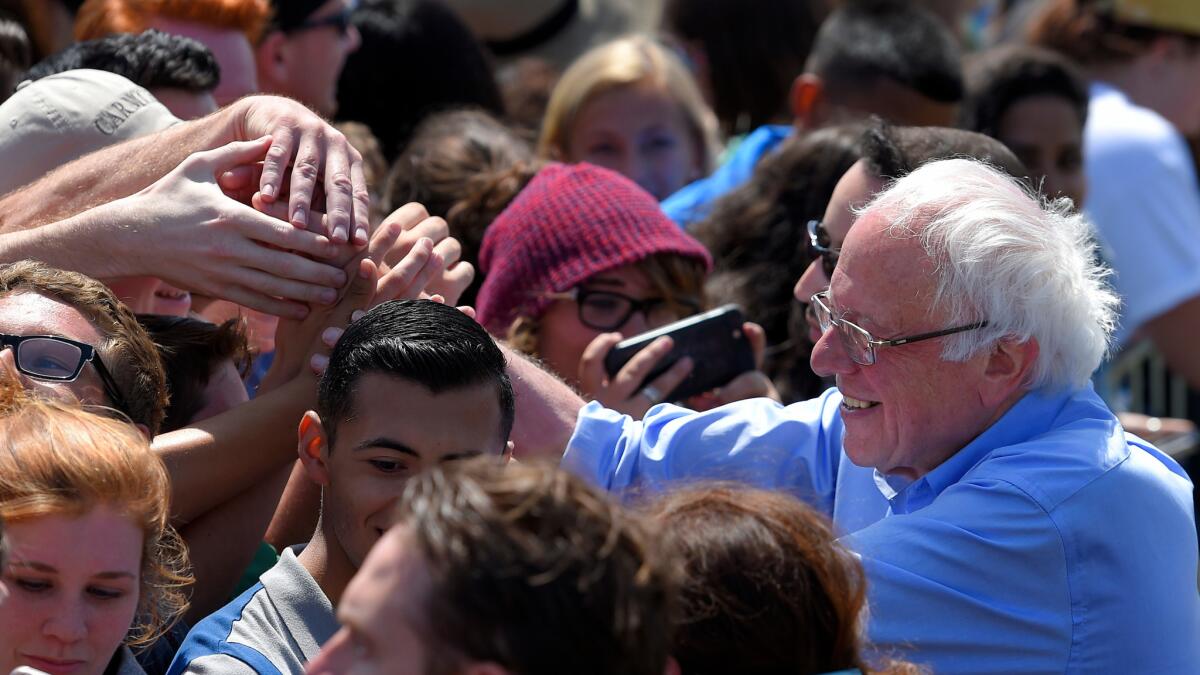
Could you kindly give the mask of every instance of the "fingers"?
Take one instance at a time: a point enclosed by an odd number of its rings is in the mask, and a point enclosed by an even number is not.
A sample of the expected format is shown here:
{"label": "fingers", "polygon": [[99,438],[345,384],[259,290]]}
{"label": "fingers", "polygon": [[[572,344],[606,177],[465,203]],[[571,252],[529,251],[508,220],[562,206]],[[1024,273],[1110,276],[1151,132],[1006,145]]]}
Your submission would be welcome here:
{"label": "fingers", "polygon": [[[657,378],[647,384],[663,396],[669,396],[690,374],[693,369],[693,360],[689,357],[684,357],[675,362],[669,369]],[[657,400],[650,400],[651,405],[661,402]],[[645,396],[643,388],[638,393]]]}
{"label": "fingers", "polygon": [[459,311],[473,319],[476,319],[476,312],[473,306],[468,306],[464,305],[456,307]]}
{"label": "fingers", "polygon": [[[349,159],[344,152],[331,147],[326,154],[324,169],[325,212],[332,232],[346,231],[345,241],[351,241],[352,235],[357,237],[357,232],[351,232],[351,222],[354,205],[353,200],[353,184],[350,173]],[[335,241],[344,241],[336,237]],[[363,242],[367,240],[364,235]],[[306,218],[303,222],[308,223]]]}
{"label": "fingers", "polygon": [[[234,273],[235,278],[239,286],[253,289],[257,292],[271,297],[297,301],[313,305],[329,306],[337,302],[337,290],[329,287],[282,278],[255,269],[243,268]],[[291,313],[280,315],[299,318],[307,313]]]}
{"label": "fingers", "polygon": [[[300,139],[299,144],[291,170],[289,189],[289,221],[298,228],[306,228],[308,224],[308,214],[311,208],[318,177],[320,176],[322,157],[321,151],[315,139],[309,134],[303,134]],[[335,243],[348,242],[348,219],[344,219],[339,223],[331,220],[328,235]]]}
{"label": "fingers", "polygon": [[295,130],[288,125],[277,125],[271,133],[272,140],[263,163],[263,167],[260,180],[259,190],[268,201],[274,201],[283,191],[283,182],[289,166],[297,140]]}
{"label": "fingers", "polygon": [[[611,386],[620,392],[624,392],[626,397],[630,396],[639,388],[641,384],[662,358],[668,354],[673,346],[673,340],[666,335],[657,339],[633,356],[612,379]],[[665,388],[662,393],[669,393]]]}
{"label": "fingers", "polygon": [[353,243],[360,246],[368,243],[370,232],[370,196],[361,157],[356,157],[351,163],[352,215],[354,231]]}
{"label": "fingers", "polygon": [[468,262],[458,262],[445,270],[438,278],[431,280],[427,287],[427,291],[436,292],[443,296],[448,304],[456,303],[475,278],[475,268]]}
{"label": "fingers", "polygon": [[264,159],[271,142],[271,136],[264,136],[255,140],[231,142],[221,147],[195,153],[184,162],[185,167],[190,164],[203,169],[206,174],[206,179],[210,180],[237,167],[254,164]]}
{"label": "fingers", "polygon": [[[370,257],[378,263],[385,263],[389,252],[396,247],[406,232],[413,230],[429,217],[424,207],[417,203],[410,203],[401,207],[384,219],[370,238],[368,249]],[[428,236],[436,242],[436,232],[427,225],[421,232],[414,233],[406,239],[408,248],[422,236]],[[407,250],[396,252],[393,262],[403,257]]]}
{"label": "fingers", "polygon": [[751,322],[745,322],[742,326],[743,332],[747,338],[752,350],[756,369],[761,370],[763,365],[766,347],[766,339],[765,330],[758,324]]}
{"label": "fingers", "polygon": [[306,305],[277,298],[243,286],[230,285],[220,288],[216,293],[217,297],[253,309],[275,316],[302,319],[308,315],[309,311]]}
{"label": "fingers", "polygon": [[429,282],[443,271],[441,260],[435,255],[432,241],[423,237],[402,261],[393,267],[382,277],[377,285],[376,301],[381,302],[397,299],[413,299],[418,298]]}
{"label": "fingers", "polygon": [[[300,282],[331,291],[336,300],[336,290],[345,286],[347,279],[343,269],[326,263],[312,260],[289,250],[280,250],[259,246],[253,257],[246,262],[247,266],[267,274],[272,277]],[[306,297],[284,296],[295,300],[320,302],[328,294],[320,297]]]}
{"label": "fingers", "polygon": [[608,353],[622,338],[621,333],[604,333],[593,339],[585,348],[580,359],[578,371],[578,376],[581,389],[587,392],[598,392],[603,386],[608,376],[604,367],[604,358]]}

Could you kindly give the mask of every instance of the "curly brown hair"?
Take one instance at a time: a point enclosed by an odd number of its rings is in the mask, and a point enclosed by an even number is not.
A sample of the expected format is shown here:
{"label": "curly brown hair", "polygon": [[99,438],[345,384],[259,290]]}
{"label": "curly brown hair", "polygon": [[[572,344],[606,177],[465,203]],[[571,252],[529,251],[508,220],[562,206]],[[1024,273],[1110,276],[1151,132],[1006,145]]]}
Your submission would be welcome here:
{"label": "curly brown hair", "polygon": [[184,589],[192,583],[185,544],[169,524],[169,484],[166,469],[140,432],[128,423],[95,414],[77,405],[44,399],[25,393],[17,381],[0,378],[0,518],[11,524],[56,514],[81,515],[99,505],[108,505],[127,515],[143,532],[143,542],[139,605],[134,625],[130,629],[124,644],[135,647],[147,646],[168,630],[187,607],[188,601]]}

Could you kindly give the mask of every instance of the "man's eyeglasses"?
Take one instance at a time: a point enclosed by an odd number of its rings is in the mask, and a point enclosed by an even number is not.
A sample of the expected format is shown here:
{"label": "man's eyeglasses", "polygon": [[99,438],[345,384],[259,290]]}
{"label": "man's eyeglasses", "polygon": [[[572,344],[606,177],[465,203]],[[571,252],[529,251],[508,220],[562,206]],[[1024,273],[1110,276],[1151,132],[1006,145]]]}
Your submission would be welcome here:
{"label": "man's eyeglasses", "polygon": [[648,298],[639,300],[617,292],[578,287],[566,293],[555,296],[576,301],[578,309],[578,315],[580,322],[592,329],[602,331],[617,331],[636,312],[642,313],[648,324],[655,325],[670,323],[700,311],[699,303],[688,299],[677,299],[670,301],[664,298]]}
{"label": "man's eyeglasses", "polygon": [[358,0],[352,0],[344,4],[343,8],[337,13],[317,18],[310,18],[288,29],[287,32],[293,33],[326,27],[334,27],[343,37],[347,34],[352,24],[352,15],[358,4]]}
{"label": "man's eyeglasses", "polygon": [[806,224],[811,248],[820,257],[822,264],[822,269],[827,279],[831,279],[840,255],[839,251],[830,247],[831,241],[821,221],[811,220]]}
{"label": "man's eyeglasses", "polygon": [[92,363],[113,406],[123,412],[128,410],[126,403],[112,376],[103,363],[96,349],[88,344],[57,336],[36,335],[32,336],[19,336],[0,334],[0,346],[12,348],[18,371],[32,378],[48,381],[73,382],[78,378],[83,368],[88,362]]}
{"label": "man's eyeglasses", "polygon": [[832,327],[837,329],[839,339],[852,360],[859,365],[869,366],[876,362],[876,348],[898,346],[982,328],[988,325],[987,321],[894,339],[884,340],[877,339],[865,329],[845,319],[834,318],[828,303],[828,290],[811,296],[811,305],[814,309],[822,333],[826,332]]}

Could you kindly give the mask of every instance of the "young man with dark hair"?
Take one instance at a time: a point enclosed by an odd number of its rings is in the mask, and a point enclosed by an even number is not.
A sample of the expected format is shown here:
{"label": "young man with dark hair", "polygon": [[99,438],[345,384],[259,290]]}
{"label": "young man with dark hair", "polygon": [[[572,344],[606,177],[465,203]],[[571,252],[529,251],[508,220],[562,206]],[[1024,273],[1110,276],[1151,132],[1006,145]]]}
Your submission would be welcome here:
{"label": "young man with dark hair", "polygon": [[428,472],[409,481],[397,506],[399,521],[380,541],[349,585],[338,608],[344,626],[307,670],[316,675],[355,673],[489,675],[609,675],[658,675],[679,670],[668,656],[674,589],[670,569],[642,522],[583,481],[546,463],[502,467],[498,463],[475,460]]}
{"label": "young man with dark hair", "polygon": [[138,34],[121,33],[77,43],[67,49],[36,64],[25,75],[26,80],[36,80],[70,70],[89,69],[115,73],[146,89],[180,119],[196,119],[217,110],[217,105],[212,93],[220,81],[221,71],[213,54],[205,45],[193,39],[151,29]]}
{"label": "young man with dark hair", "polygon": [[429,301],[393,301],[378,306],[347,328],[333,351],[319,387],[317,410],[307,412],[300,423],[298,452],[308,478],[322,487],[322,512],[312,541],[300,551],[287,550],[278,564],[261,577],[260,583],[194,628],[173,663],[170,673],[298,673],[338,628],[333,608],[369,551],[391,523],[391,511],[407,480],[422,469],[479,454],[502,464],[511,456],[510,432],[514,416],[514,400],[503,354],[477,322],[455,309]]}
{"label": "young man with dark hair", "polygon": [[791,93],[792,125],[763,125],[747,136],[719,169],[710,176],[690,184],[662,202],[666,213],[684,227],[709,215],[715,200],[747,181],[760,159],[793,133],[802,133],[830,124],[876,115],[898,125],[953,127],[957,116],[957,104],[963,94],[960,48],[954,36],[936,15],[907,0],[848,0],[831,13],[819,29],[803,73],[794,80]]}

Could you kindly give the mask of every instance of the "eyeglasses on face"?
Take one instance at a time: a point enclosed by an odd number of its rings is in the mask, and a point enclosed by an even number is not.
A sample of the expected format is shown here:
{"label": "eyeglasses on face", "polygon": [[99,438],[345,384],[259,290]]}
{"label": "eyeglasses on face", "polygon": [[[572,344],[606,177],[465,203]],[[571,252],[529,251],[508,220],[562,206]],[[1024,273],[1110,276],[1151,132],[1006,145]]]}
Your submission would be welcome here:
{"label": "eyeglasses on face", "polygon": [[822,263],[822,269],[827,279],[831,279],[840,255],[839,251],[831,248],[831,240],[821,221],[811,220],[806,224],[811,248],[820,258]]}
{"label": "eyeglasses on face", "polygon": [[698,302],[684,298],[677,298],[670,301],[665,298],[654,298],[636,299],[618,292],[577,287],[557,297],[575,301],[578,309],[578,317],[581,323],[590,328],[601,331],[614,331],[624,325],[635,312],[641,312],[649,325],[664,325],[699,312],[701,308]]}
{"label": "eyeglasses on face", "polygon": [[91,345],[62,337],[46,335],[20,336],[0,334],[0,345],[13,349],[15,362],[19,372],[32,378],[45,381],[72,382],[76,380],[87,363],[92,363],[110,400],[115,407],[123,412],[127,412],[126,402],[109,371],[104,365],[97,351]]}
{"label": "eyeglasses on face", "polygon": [[866,366],[873,365],[876,361],[876,349],[880,347],[894,347],[982,328],[988,325],[987,320],[962,326],[898,338],[886,340],[877,339],[865,329],[845,319],[835,318],[828,304],[828,290],[813,295],[810,301],[823,334],[832,327],[836,329],[840,340],[851,359],[857,364]]}
{"label": "eyeglasses on face", "polygon": [[309,18],[299,24],[288,29],[287,32],[294,33],[326,27],[334,27],[343,37],[347,34],[352,24],[352,15],[358,4],[358,0],[352,0],[344,4],[339,12],[319,18]]}

